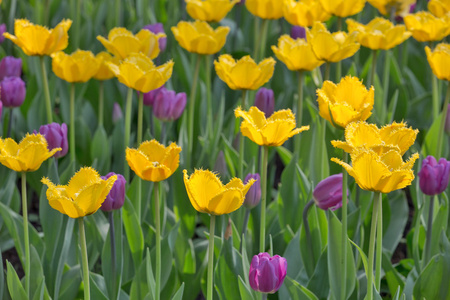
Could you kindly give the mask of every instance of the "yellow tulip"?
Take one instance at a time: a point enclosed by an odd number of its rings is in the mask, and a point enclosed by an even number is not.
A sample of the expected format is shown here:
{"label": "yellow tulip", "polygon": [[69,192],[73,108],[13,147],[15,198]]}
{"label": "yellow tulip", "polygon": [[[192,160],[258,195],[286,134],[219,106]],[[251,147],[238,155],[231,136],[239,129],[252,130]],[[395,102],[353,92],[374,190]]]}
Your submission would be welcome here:
{"label": "yellow tulip", "polygon": [[142,53],[146,56],[152,59],[156,58],[160,52],[158,39],[167,35],[160,33],[156,34],[148,30],[144,29],[141,30],[135,35],[125,28],[116,27],[111,30],[108,35],[108,40],[101,36],[97,36],[97,38],[110,53],[122,60],[129,56],[132,53]]}
{"label": "yellow tulip", "polygon": [[224,18],[233,7],[233,6],[240,1],[238,0],[186,0],[186,9],[188,13],[193,19],[210,22],[218,22]]}
{"label": "yellow tulip", "polygon": [[437,17],[441,18],[445,16],[449,11],[450,13],[450,1],[448,0],[430,0],[428,3],[428,9],[431,13]]}
{"label": "yellow tulip", "polygon": [[3,36],[9,39],[22,49],[25,54],[29,56],[35,56],[49,55],[58,51],[64,50],[68,45],[68,31],[72,23],[72,20],[62,20],[54,29],[49,29],[43,26],[34,24],[25,19],[16,19],[14,25],[14,30],[15,36],[6,32]]}
{"label": "yellow tulip", "polygon": [[282,0],[245,0],[245,4],[250,13],[254,15],[263,19],[278,19],[283,17],[283,9]]}
{"label": "yellow tulip", "polygon": [[261,146],[280,146],[291,137],[305,130],[309,130],[309,126],[303,126],[299,128],[296,128],[296,123],[295,116],[290,109],[275,111],[267,120],[263,111],[262,113],[256,106],[252,106],[248,112],[242,110],[239,106],[235,111],[235,116],[243,118],[241,125],[241,134],[247,137],[255,143]]}
{"label": "yellow tulip", "polygon": [[101,81],[110,79],[114,77],[115,76],[113,72],[112,72],[107,64],[107,62],[111,62],[117,65],[117,64],[121,63],[117,57],[113,57],[107,52],[103,51],[99,53],[98,53],[95,57],[99,63],[99,68],[95,75],[93,77],[98,80],[102,80]]}
{"label": "yellow tulip", "polygon": [[370,4],[378,10],[382,15],[386,15],[391,14],[392,11],[394,11],[394,14],[403,17],[409,14],[410,8],[410,6],[416,3],[416,0],[367,0]]}
{"label": "yellow tulip", "polygon": [[434,50],[432,50],[426,45],[425,50],[429,64],[435,76],[440,79],[450,81],[450,45],[446,43],[441,43],[436,46]]}
{"label": "yellow tulip", "polygon": [[412,32],[412,35],[418,42],[439,41],[446,37],[450,32],[450,15],[447,15],[442,18],[438,18],[428,12],[420,11],[420,12],[413,14],[408,15],[404,17],[404,21],[406,26],[408,30]]}
{"label": "yellow tulip", "polygon": [[276,46],[272,46],[272,49],[278,59],[282,61],[286,65],[289,70],[296,71],[311,71],[324,63],[324,61],[318,60],[315,55],[310,44],[306,39],[293,39],[288,35],[284,35],[279,38],[278,43],[278,49]]}
{"label": "yellow tulip", "polygon": [[414,172],[411,170],[415,162],[419,157],[418,153],[413,154],[407,162],[403,162],[401,155],[398,151],[392,150],[380,155],[369,149],[362,149],[351,155],[352,166],[336,158],[330,159],[346,169],[350,176],[354,177],[358,185],[365,190],[386,193],[399,189],[401,189],[411,184],[411,183],[414,178]]}
{"label": "yellow tulip", "polygon": [[68,82],[85,82],[92,78],[97,72],[100,66],[100,62],[96,59],[91,51],[78,50],[73,53],[69,55],[61,51],[51,55],[52,59],[52,69],[56,76]]}
{"label": "yellow tulip", "polygon": [[126,148],[126,159],[130,167],[141,179],[154,182],[158,182],[166,179],[172,175],[175,172],[179,165],[179,154],[182,149],[174,143],[173,143],[167,147],[165,147],[155,140],[145,141],[140,145],[138,149],[134,149]]}
{"label": "yellow tulip", "polygon": [[227,35],[230,29],[229,27],[220,26],[215,30],[206,22],[197,20],[193,22],[180,21],[176,27],[172,27],[171,29],[176,39],[180,46],[190,52],[207,55],[214,54],[220,51],[225,44]]}
{"label": "yellow tulip", "polygon": [[17,144],[12,138],[0,139],[0,163],[9,168],[17,172],[29,172],[36,171],[40,167],[42,163],[58,151],[62,150],[62,148],[55,148],[49,152],[47,141],[43,135],[39,134],[28,134]]}
{"label": "yellow tulip", "polygon": [[386,50],[390,49],[400,44],[411,36],[412,34],[406,30],[405,25],[400,25],[394,26],[389,20],[378,17],[373,19],[366,25],[357,22],[351,19],[347,19],[346,21],[349,33],[357,32],[357,40],[362,45],[373,50],[380,50],[378,49]]}
{"label": "yellow tulip", "polygon": [[47,198],[51,207],[60,212],[67,215],[72,218],[78,218],[90,215],[97,211],[105,200],[117,178],[117,175],[112,176],[106,180],[102,180],[97,171],[90,167],[84,167],[79,170],[71,179],[67,185],[55,185],[47,178],[42,178],[41,182],[49,187],[46,192]]}
{"label": "yellow tulip", "polygon": [[223,81],[232,89],[236,90],[240,89],[245,90],[255,90],[261,87],[271,79],[274,71],[275,60],[271,57],[265,59],[258,64],[249,56],[245,56],[238,60],[234,60],[231,55],[226,54],[219,56],[218,61],[214,61],[215,69],[218,76]]}
{"label": "yellow tulip", "polygon": [[340,32],[330,33],[323,23],[316,22],[311,30],[307,32],[307,38],[309,43],[311,43],[313,50],[319,60],[324,60],[328,62],[337,62],[354,55],[360,49],[360,44],[356,42],[356,33],[347,34],[346,32],[338,31]]}
{"label": "yellow tulip", "polygon": [[366,0],[320,0],[320,2],[323,6],[324,10],[333,15],[340,17],[346,17],[354,15],[362,11],[365,5]]}
{"label": "yellow tulip", "polygon": [[344,128],[352,122],[359,121],[363,121],[369,118],[374,104],[374,90],[373,86],[368,90],[357,77],[345,76],[337,85],[330,81],[325,81],[322,88],[317,90],[318,101],[319,105],[319,112],[320,116],[333,124],[333,126],[339,126]]}
{"label": "yellow tulip", "polygon": [[160,87],[171,77],[174,63],[170,61],[158,67],[156,67],[150,58],[141,53],[132,53],[118,65],[108,61],[107,64],[112,72],[113,72],[120,82],[129,87],[141,92],[146,93]]}
{"label": "yellow tulip", "polygon": [[227,185],[223,185],[217,175],[210,171],[206,170],[195,170],[195,172],[189,176],[187,174],[187,170],[183,170],[184,176],[184,182],[191,204],[197,211],[214,215],[221,215],[230,213],[241,207],[248,191],[255,181],[254,179],[249,180],[245,186],[239,178],[233,178]]}
{"label": "yellow tulip", "polygon": [[346,152],[351,154],[362,148],[370,149],[379,155],[386,153],[392,150],[399,152],[402,156],[413,144],[419,131],[407,127],[405,123],[394,123],[383,126],[380,130],[376,125],[363,122],[354,122],[345,127],[345,141],[332,141],[332,146],[342,149]]}
{"label": "yellow tulip", "polygon": [[291,0],[284,0],[283,11],[284,17],[286,21],[293,25],[298,26],[309,27],[313,26],[315,21],[324,22],[330,19],[331,15],[325,11],[319,1],[320,0],[303,0],[299,1]]}

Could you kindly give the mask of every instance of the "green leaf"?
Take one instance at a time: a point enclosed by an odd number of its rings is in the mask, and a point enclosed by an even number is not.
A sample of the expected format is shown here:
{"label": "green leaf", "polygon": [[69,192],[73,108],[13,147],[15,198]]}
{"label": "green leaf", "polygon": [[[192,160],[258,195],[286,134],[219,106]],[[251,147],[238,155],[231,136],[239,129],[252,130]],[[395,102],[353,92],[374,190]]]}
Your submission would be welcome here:
{"label": "green leaf", "polygon": [[28,297],[14,268],[10,263],[9,261],[6,261],[7,269],[7,283],[10,295],[11,295],[12,299],[17,300],[28,300]]}
{"label": "green leaf", "polygon": [[233,241],[231,236],[228,240],[224,240],[221,251],[219,255],[217,264],[215,268],[214,277],[214,283],[216,287],[216,291],[221,299],[239,299],[240,297],[238,279],[237,275],[243,273],[242,270],[241,259],[235,248],[234,249],[232,245]]}
{"label": "green leaf", "polygon": [[255,299],[253,293],[243,281],[241,277],[239,275],[238,277],[239,289],[240,295],[240,299],[245,300],[253,300]]}
{"label": "green leaf", "polygon": [[172,300],[182,300],[183,297],[184,287],[185,284],[183,282],[180,287],[177,291],[172,298]]}
{"label": "green leaf", "polygon": [[450,299],[450,286],[448,283],[448,274],[450,274],[450,256],[449,252],[444,254],[439,254],[433,257],[419,276],[415,284],[414,289],[414,297],[417,299]]}
{"label": "green leaf", "polygon": [[90,273],[89,279],[90,283],[90,294],[92,299],[101,300],[108,300],[106,286],[104,278],[101,275],[91,272]]}
{"label": "green leaf", "polygon": [[66,227],[63,238],[63,246],[59,256],[57,267],[55,280],[54,299],[57,300],[59,296],[61,287],[61,283],[63,278],[63,271],[64,265],[67,259],[69,248],[71,244],[75,219],[67,217]]}
{"label": "green leaf", "polygon": [[[434,119],[433,123],[432,124],[425,137],[425,141],[422,145],[422,153],[423,157],[425,157],[429,155],[436,155],[437,151],[437,142],[439,134],[439,129],[441,121],[442,116],[443,117],[442,113],[440,113],[438,118]],[[444,147],[445,145],[447,143],[444,143]]]}
{"label": "green leaf", "polygon": [[146,274],[147,284],[150,289],[149,294],[150,292],[150,299],[154,299],[155,297],[154,293],[155,289],[155,280],[152,267],[150,252],[148,248],[147,247],[146,254]]}
{"label": "green leaf", "polygon": [[305,287],[299,284],[299,283],[288,276],[286,276],[284,283],[286,286],[288,290],[292,300],[301,300],[305,299],[314,300],[320,300],[314,294]]}
{"label": "green leaf", "polygon": [[123,208],[123,218],[124,226],[128,242],[131,252],[136,270],[138,269],[143,257],[144,241],[142,230],[132,204],[128,197],[125,197],[125,202]]}
{"label": "green leaf", "polygon": [[[0,297],[2,297],[3,296],[5,291],[4,288],[4,272],[3,263],[0,265]],[[0,260],[4,261],[3,260],[1,250],[0,253]]]}
{"label": "green leaf", "polygon": [[32,298],[36,298],[36,294],[40,294],[41,286],[43,285],[44,293],[43,291],[43,296],[46,300],[50,299],[47,289],[45,285],[45,280],[42,284],[42,279],[45,278],[42,265],[41,260],[36,250],[33,245],[30,245],[30,272],[31,270],[30,277],[30,294],[35,296]]}
{"label": "green leaf", "polygon": [[315,268],[314,273],[307,283],[307,288],[314,293],[317,297],[321,299],[325,299],[328,297],[330,288],[329,286],[328,269],[328,261],[327,252],[328,248],[326,247],[319,258]]}
{"label": "green leaf", "polygon": [[400,289],[400,294],[403,292],[405,279],[392,265],[388,256],[385,252],[383,252],[382,267],[382,268],[385,273],[385,277],[388,284],[389,290],[392,296],[396,293],[397,289]]}
{"label": "green leaf", "polygon": [[101,126],[97,128],[97,129],[93,137],[90,147],[90,152],[92,161],[97,161],[96,168],[100,174],[105,174],[109,172],[111,159],[111,152],[108,137],[104,128]]}
{"label": "green leaf", "polygon": [[63,274],[61,282],[60,295],[59,299],[70,300],[75,299],[81,283],[81,274],[80,265],[76,265],[63,273]]}

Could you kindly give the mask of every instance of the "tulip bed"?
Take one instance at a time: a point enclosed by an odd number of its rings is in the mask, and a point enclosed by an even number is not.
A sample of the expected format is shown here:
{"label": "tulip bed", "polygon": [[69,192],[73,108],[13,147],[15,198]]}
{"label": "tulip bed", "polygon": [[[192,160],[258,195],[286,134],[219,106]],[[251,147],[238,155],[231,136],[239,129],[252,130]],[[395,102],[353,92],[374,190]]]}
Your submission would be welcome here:
{"label": "tulip bed", "polygon": [[1,121],[0,158],[0,299],[146,299],[243,299],[247,300],[266,299],[450,299],[450,229],[447,190],[450,171],[449,152],[450,46],[443,42],[450,33],[450,1],[360,0],[159,0],[94,0],[0,1],[0,55]]}

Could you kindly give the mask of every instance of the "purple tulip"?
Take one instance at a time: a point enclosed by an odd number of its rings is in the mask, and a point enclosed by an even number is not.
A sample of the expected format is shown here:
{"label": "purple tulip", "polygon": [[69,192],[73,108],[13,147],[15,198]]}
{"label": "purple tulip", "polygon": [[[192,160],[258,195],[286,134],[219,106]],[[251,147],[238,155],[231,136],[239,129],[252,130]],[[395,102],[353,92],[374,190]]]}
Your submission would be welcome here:
{"label": "purple tulip", "polygon": [[[154,24],[150,24],[143,27],[143,29],[146,29],[156,34],[161,33],[165,33],[164,31],[163,24],[161,23],[156,23]],[[162,37],[158,39],[160,51],[163,52],[166,48],[167,41],[167,37]]]}
{"label": "purple tulip", "polygon": [[220,150],[217,156],[215,164],[213,170],[219,174],[225,175],[223,174],[228,174],[228,171],[226,162],[224,154],[225,153],[221,150]]}
{"label": "purple tulip", "polygon": [[66,155],[68,151],[67,127],[65,123],[60,124],[56,123],[50,123],[52,124],[42,125],[39,129],[39,133],[43,135],[46,139],[48,144],[48,149],[51,150],[55,148],[61,148],[63,149],[57,152],[53,155],[56,158],[62,157]]}
{"label": "purple tulip", "polygon": [[123,119],[123,114],[122,110],[120,106],[116,101],[113,106],[113,112],[112,117],[113,123],[115,123],[121,119],[122,117]]}
{"label": "purple tulip", "polygon": [[2,115],[3,105],[1,101],[0,100],[0,120]]}
{"label": "purple tulip", "polygon": [[[318,207],[324,210],[330,209],[335,210],[342,207],[342,190],[343,174],[339,173],[328,177],[318,183],[315,188],[313,192],[313,197],[315,202]],[[348,190],[347,193],[348,196]]]}
{"label": "purple tulip", "polygon": [[256,94],[255,99],[255,106],[261,111],[265,113],[266,118],[270,117],[273,114],[274,110],[274,94],[273,90],[265,88],[260,88]]}
{"label": "purple tulip", "polygon": [[244,184],[248,183],[249,179],[253,179],[257,181],[251,186],[247,193],[245,197],[244,203],[243,205],[248,208],[251,209],[258,205],[261,199],[261,192],[260,175],[256,173],[254,174],[249,173],[245,178],[244,183]]}
{"label": "purple tulip", "polygon": [[26,91],[25,82],[19,77],[5,77],[0,83],[1,100],[3,104],[3,106],[8,107],[18,107],[22,105],[25,99]]}
{"label": "purple tulip", "polygon": [[22,72],[22,62],[21,58],[16,58],[12,56],[6,56],[1,60],[0,65],[0,81],[4,79],[6,77],[20,77]]}
{"label": "purple tulip", "polygon": [[7,31],[6,24],[0,24],[0,44],[4,42],[5,36],[4,38],[3,33],[5,33]]}
{"label": "purple tulip", "polygon": [[106,198],[104,202],[102,203],[101,210],[107,212],[119,209],[123,206],[125,198],[125,186],[126,182],[125,178],[121,174],[117,174],[113,172],[109,172],[106,176],[100,176],[104,181],[112,176],[117,175],[117,179],[113,185],[113,186]]}
{"label": "purple tulip", "polygon": [[440,158],[438,163],[433,156],[427,156],[422,162],[422,169],[418,172],[419,180],[419,185],[422,192],[427,195],[436,195],[441,193],[445,191],[448,185],[449,180],[450,168],[450,161],[448,161],[444,158]]}
{"label": "purple tulip", "polygon": [[306,31],[305,27],[299,26],[292,26],[291,28],[291,32],[290,34],[293,39],[297,39],[301,38],[302,39],[306,39]]}
{"label": "purple tulip", "polygon": [[279,289],[283,282],[286,275],[287,269],[287,262],[285,258],[278,255],[272,257],[267,253],[260,253],[254,256],[251,263],[249,273],[249,281],[250,285],[254,290],[265,293],[275,293]]}
{"label": "purple tulip", "polygon": [[144,105],[149,106],[153,106],[155,100],[157,95],[163,90],[165,90],[165,87],[163,86],[160,87],[147,93],[144,93],[143,100]]}
{"label": "purple tulip", "polygon": [[444,128],[446,133],[449,134],[450,134],[450,104],[448,104],[447,111],[446,119],[445,123],[445,127]]}
{"label": "purple tulip", "polygon": [[155,117],[163,121],[172,121],[178,119],[184,111],[186,104],[186,93],[178,93],[178,95],[175,91],[165,90],[165,89],[160,91],[156,97],[155,101],[153,105],[153,112]]}

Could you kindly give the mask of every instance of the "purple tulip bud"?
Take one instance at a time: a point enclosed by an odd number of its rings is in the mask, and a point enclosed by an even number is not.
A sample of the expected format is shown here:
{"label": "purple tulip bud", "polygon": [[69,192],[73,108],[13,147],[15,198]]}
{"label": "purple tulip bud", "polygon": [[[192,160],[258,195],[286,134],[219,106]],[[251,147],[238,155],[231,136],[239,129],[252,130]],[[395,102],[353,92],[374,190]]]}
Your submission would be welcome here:
{"label": "purple tulip bud", "polygon": [[115,123],[122,118],[123,118],[123,114],[122,110],[120,106],[116,101],[113,106],[113,112],[112,117],[113,123]]}
{"label": "purple tulip bud", "polygon": [[447,111],[446,119],[445,123],[445,127],[444,128],[446,133],[449,134],[450,134],[450,104],[448,104]]}
{"label": "purple tulip bud", "polygon": [[[324,210],[330,209],[335,210],[342,207],[342,194],[343,174],[339,173],[328,177],[318,183],[315,188],[313,192],[313,197],[315,202],[318,207]],[[347,195],[348,197],[348,190]]]}
{"label": "purple tulip bud", "polygon": [[[165,33],[164,31],[163,24],[161,23],[156,23],[154,24],[150,24],[143,27],[143,29],[146,29],[156,34],[161,33]],[[163,52],[166,48],[167,41],[167,37],[162,37],[158,39],[160,51]]]}
{"label": "purple tulip bud", "polygon": [[265,88],[260,88],[256,94],[255,99],[255,106],[261,111],[265,113],[266,118],[270,117],[273,114],[274,110],[274,94],[273,90]]}
{"label": "purple tulip bud", "polygon": [[0,24],[0,44],[4,42],[5,38],[3,35],[3,33],[5,33],[7,31],[6,24]]}
{"label": "purple tulip bud", "polygon": [[306,39],[306,31],[305,27],[299,26],[292,26],[291,28],[291,32],[290,34],[293,39],[297,39],[301,38],[302,39]]}
{"label": "purple tulip bud", "polygon": [[19,77],[6,77],[0,82],[1,100],[5,107],[18,107],[22,105],[25,99],[26,91],[25,82]]}
{"label": "purple tulip bud", "polygon": [[178,119],[181,115],[185,108],[186,104],[186,93],[178,93],[178,94],[174,91],[166,90],[162,90],[156,97],[153,106],[153,112],[155,117],[163,121],[172,121]]}
{"label": "purple tulip bud", "polygon": [[157,95],[163,90],[166,90],[164,86],[162,86],[158,88],[147,93],[144,93],[143,100],[144,105],[149,106],[153,106],[155,100]]}
{"label": "purple tulip bud", "polygon": [[448,161],[444,158],[440,158],[438,163],[433,156],[427,156],[422,162],[422,169],[418,172],[419,180],[419,185],[422,192],[427,195],[436,195],[441,193],[445,191],[448,185],[449,180],[450,168],[450,161]]}
{"label": "purple tulip bud", "polygon": [[56,158],[62,157],[66,155],[68,151],[67,127],[65,123],[60,124],[56,123],[50,123],[52,124],[42,125],[39,129],[39,133],[43,135],[46,139],[48,144],[48,149],[51,150],[55,148],[61,148],[63,149],[57,152],[53,155]]}
{"label": "purple tulip bud", "polygon": [[224,174],[228,174],[228,172],[227,165],[225,160],[224,153],[222,150],[220,150],[216,159],[216,161],[213,170],[219,174],[226,175]]}
{"label": "purple tulip bud", "polygon": [[268,253],[264,252],[254,256],[251,262],[249,273],[249,281],[250,285],[254,290],[265,293],[275,293],[280,287],[283,282],[286,275],[287,269],[287,262],[285,258],[278,255],[271,257]]}
{"label": "purple tulip bud", "polygon": [[261,199],[261,184],[260,175],[256,173],[252,174],[250,173],[245,177],[244,184],[247,184],[250,179],[253,179],[257,181],[251,186],[247,193],[245,197],[244,203],[243,205],[248,208],[251,209],[259,204],[259,203]]}
{"label": "purple tulip bud", "polygon": [[4,79],[6,77],[20,77],[22,72],[22,62],[21,58],[16,58],[12,56],[6,56],[1,60],[0,65],[0,81]]}
{"label": "purple tulip bud", "polygon": [[113,186],[106,198],[104,202],[102,203],[101,210],[107,212],[119,209],[123,206],[125,198],[125,186],[126,182],[125,178],[121,174],[117,174],[113,172],[109,172],[106,176],[100,176],[104,181],[112,176],[117,175],[117,179],[113,185]]}

